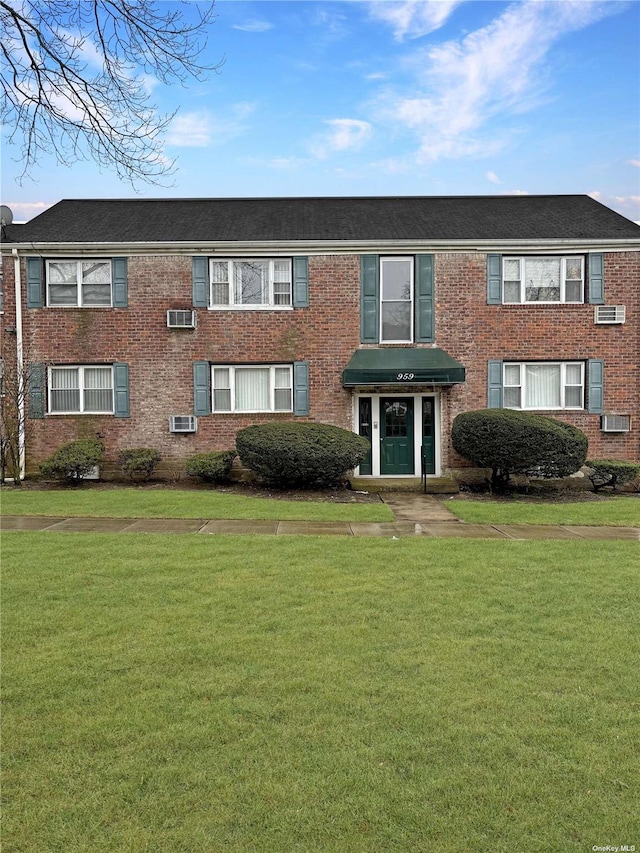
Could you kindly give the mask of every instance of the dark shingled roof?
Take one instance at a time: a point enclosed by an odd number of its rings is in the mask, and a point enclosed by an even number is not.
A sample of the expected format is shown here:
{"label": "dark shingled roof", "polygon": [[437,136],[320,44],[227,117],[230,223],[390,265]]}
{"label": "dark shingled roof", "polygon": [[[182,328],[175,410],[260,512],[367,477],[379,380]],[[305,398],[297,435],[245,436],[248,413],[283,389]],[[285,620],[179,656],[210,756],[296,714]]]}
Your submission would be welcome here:
{"label": "dark shingled roof", "polygon": [[619,240],[640,238],[640,227],[586,195],[549,196],[544,196],[295,198],[62,200],[26,224],[6,228],[6,242],[59,243],[98,243],[255,241],[260,242],[325,241],[331,242],[350,241],[564,240]]}

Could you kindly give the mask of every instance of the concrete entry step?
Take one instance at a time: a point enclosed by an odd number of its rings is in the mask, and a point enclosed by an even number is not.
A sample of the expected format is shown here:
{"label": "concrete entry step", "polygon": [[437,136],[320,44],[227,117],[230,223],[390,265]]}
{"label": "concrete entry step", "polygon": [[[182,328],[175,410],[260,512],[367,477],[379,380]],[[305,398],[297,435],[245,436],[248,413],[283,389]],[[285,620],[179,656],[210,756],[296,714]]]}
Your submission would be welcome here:
{"label": "concrete entry step", "polygon": [[[417,477],[407,478],[369,478],[351,477],[349,481],[353,489],[374,493],[397,492],[424,493],[424,488],[421,478]],[[452,477],[427,478],[426,494],[457,494],[459,490],[458,484]]]}
{"label": "concrete entry step", "polygon": [[432,495],[424,494],[400,492],[385,492],[381,494],[382,501],[391,509],[397,521],[409,521],[424,524],[445,522],[449,524],[460,525],[464,524],[439,500]]}

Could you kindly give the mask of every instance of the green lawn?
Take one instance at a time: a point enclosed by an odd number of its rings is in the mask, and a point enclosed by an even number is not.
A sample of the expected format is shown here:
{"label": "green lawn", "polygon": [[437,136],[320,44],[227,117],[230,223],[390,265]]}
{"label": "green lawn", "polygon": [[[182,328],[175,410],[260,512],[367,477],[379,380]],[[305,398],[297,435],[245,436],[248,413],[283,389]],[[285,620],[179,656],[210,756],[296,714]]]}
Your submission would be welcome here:
{"label": "green lawn", "polygon": [[465,521],[474,523],[507,524],[593,525],[612,526],[640,526],[640,496],[608,498],[589,502],[552,502],[546,503],[521,500],[497,501],[451,499],[444,502],[445,506]]}
{"label": "green lawn", "polygon": [[3,534],[3,735],[4,853],[143,853],[225,853],[311,851],[346,853],[590,851],[594,844],[637,844],[640,839],[637,666],[640,644],[637,544],[622,542],[526,542],[477,540],[127,535],[20,532]]}
{"label": "green lawn", "polygon": [[393,514],[384,503],[359,504],[354,501],[347,503],[334,503],[319,501],[292,501],[244,496],[215,491],[123,488],[110,490],[74,489],[33,491],[11,488],[2,490],[0,501],[2,513],[6,515],[25,515],[133,518],[183,518],[228,519],[291,520],[364,522],[393,522]]}

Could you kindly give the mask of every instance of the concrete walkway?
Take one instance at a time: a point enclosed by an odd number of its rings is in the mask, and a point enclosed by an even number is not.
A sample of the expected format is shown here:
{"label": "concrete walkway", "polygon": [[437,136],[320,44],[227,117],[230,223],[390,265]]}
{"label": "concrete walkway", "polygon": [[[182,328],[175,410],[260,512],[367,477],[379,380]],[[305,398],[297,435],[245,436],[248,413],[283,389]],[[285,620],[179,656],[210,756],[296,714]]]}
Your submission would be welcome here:
{"label": "concrete walkway", "polygon": [[443,503],[432,496],[415,493],[390,492],[379,495],[393,513],[396,521],[384,523],[186,519],[57,518],[38,516],[3,516],[0,520],[0,529],[4,531],[16,530],[72,532],[152,533],[200,533],[205,534],[322,535],[373,536],[392,538],[415,536],[481,538],[520,540],[629,540],[640,541],[640,527],[618,527],[527,525],[495,525],[466,523],[454,516]]}

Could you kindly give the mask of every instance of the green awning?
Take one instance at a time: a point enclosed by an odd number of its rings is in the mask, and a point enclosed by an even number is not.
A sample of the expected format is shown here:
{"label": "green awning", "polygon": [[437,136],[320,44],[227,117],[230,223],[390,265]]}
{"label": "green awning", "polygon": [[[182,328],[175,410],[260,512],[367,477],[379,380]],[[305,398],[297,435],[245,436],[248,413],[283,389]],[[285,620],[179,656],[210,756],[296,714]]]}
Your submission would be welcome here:
{"label": "green awning", "polygon": [[342,383],[344,387],[375,385],[439,384],[446,385],[465,382],[465,367],[440,348],[383,347],[383,348],[360,349],[355,351],[342,374]]}

